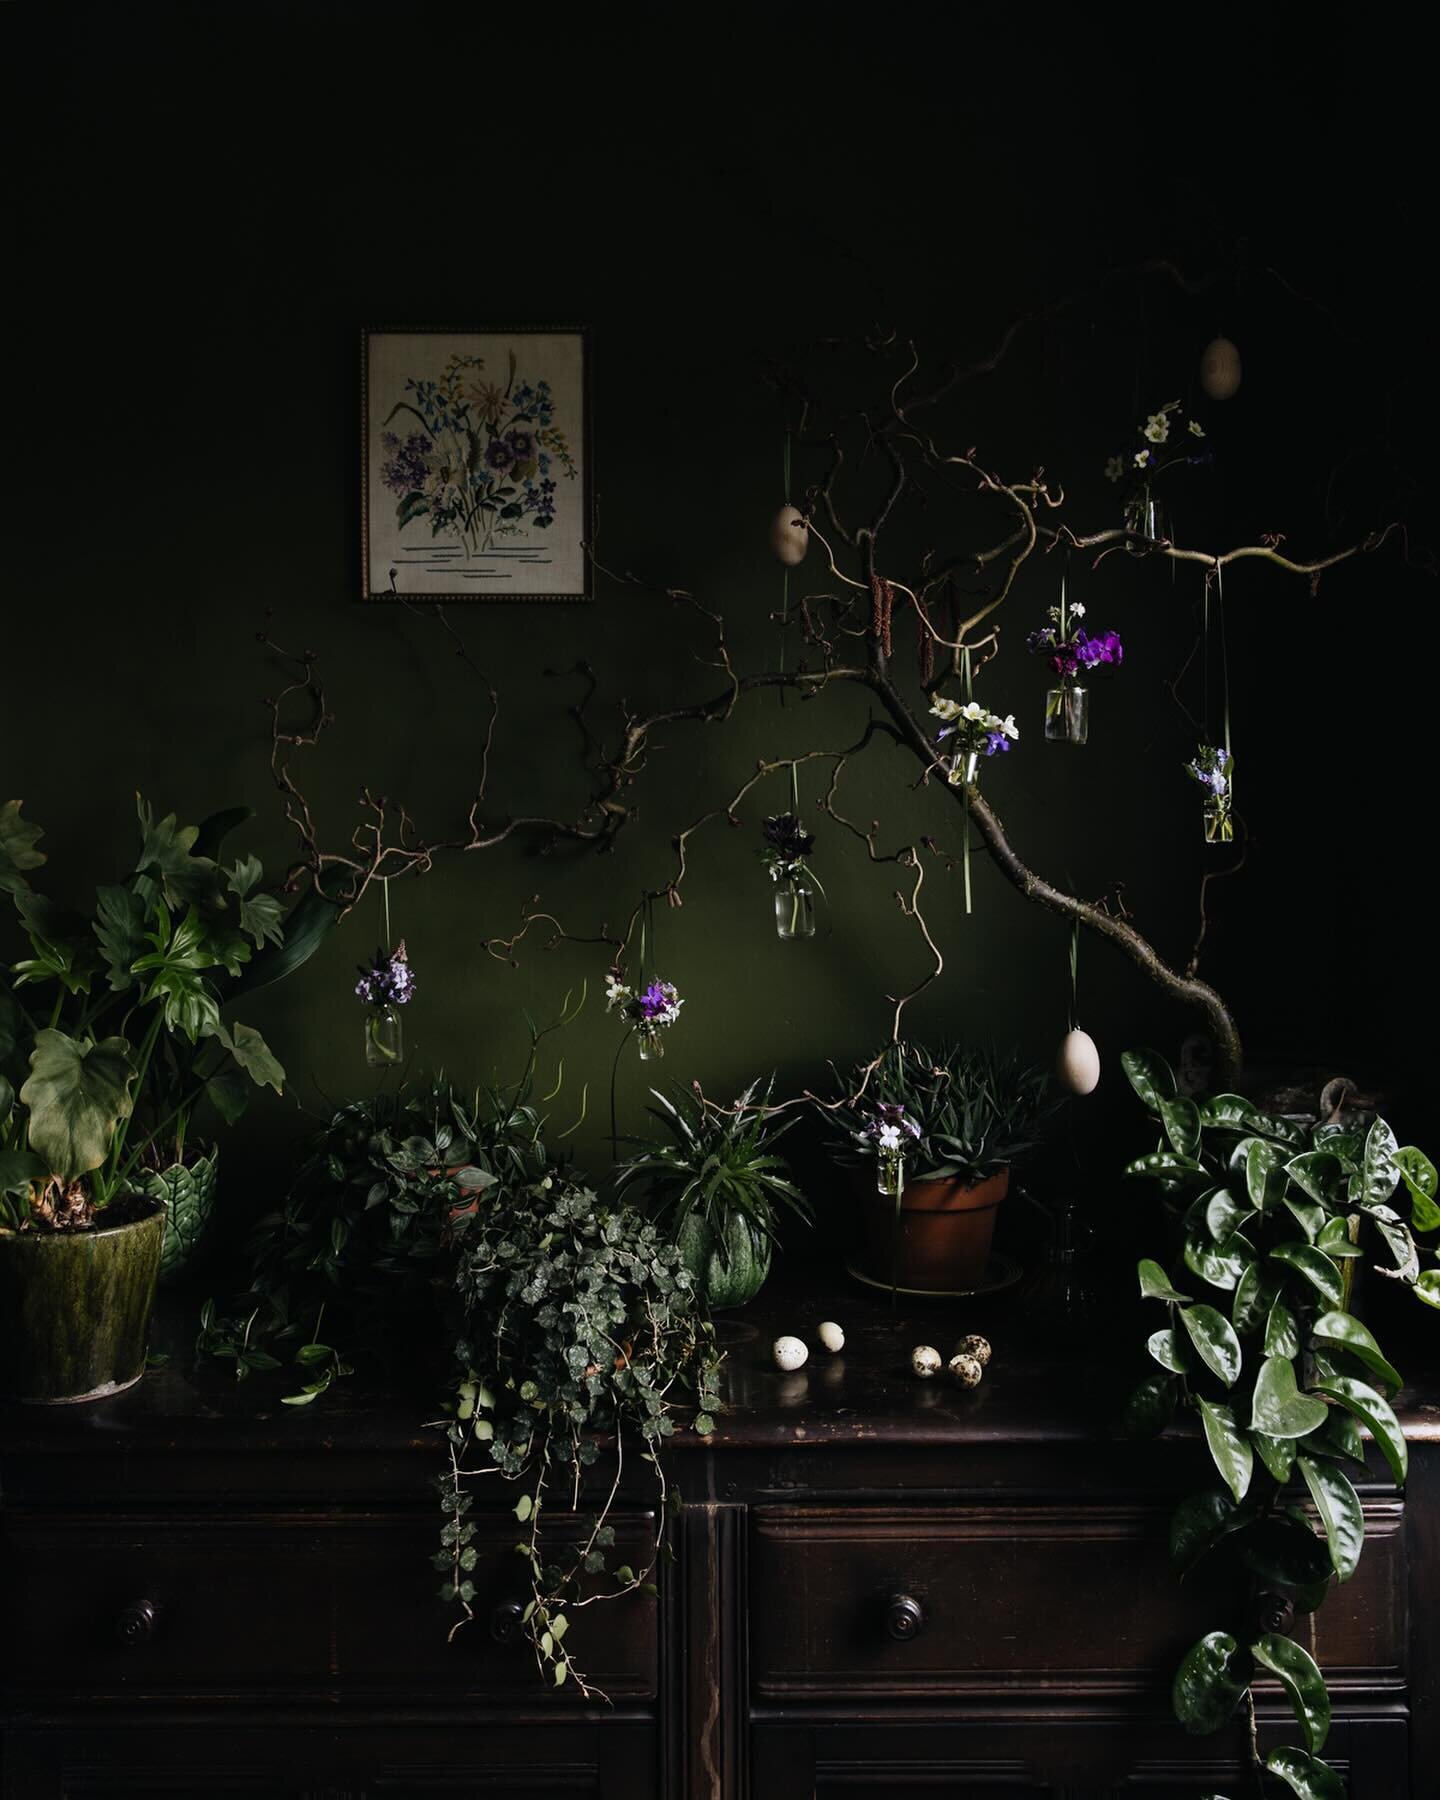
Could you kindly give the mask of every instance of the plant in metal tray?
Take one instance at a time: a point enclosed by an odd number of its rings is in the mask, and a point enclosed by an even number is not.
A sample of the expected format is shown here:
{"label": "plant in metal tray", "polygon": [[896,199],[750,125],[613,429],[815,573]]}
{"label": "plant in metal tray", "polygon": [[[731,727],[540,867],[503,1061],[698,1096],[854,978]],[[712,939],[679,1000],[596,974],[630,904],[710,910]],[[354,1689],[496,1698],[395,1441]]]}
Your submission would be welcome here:
{"label": "plant in metal tray", "polygon": [[649,1109],[669,1138],[645,1142],[617,1173],[617,1190],[635,1189],[650,1216],[680,1248],[700,1295],[713,1309],[739,1305],[754,1297],[768,1275],[778,1216],[785,1210],[809,1222],[811,1210],[773,1146],[790,1124],[768,1110],[774,1077],[763,1085],[754,1081],[730,1108],[708,1105],[698,1087],[675,1084],[670,1097],[652,1088],[658,1107]]}
{"label": "plant in metal tray", "polygon": [[284,1396],[286,1404],[307,1405],[349,1368],[348,1356],[319,1341],[316,1320],[323,1309],[347,1331],[371,1330],[431,1294],[448,1272],[439,1265],[452,1246],[457,1220],[474,1211],[479,1197],[500,1182],[525,1183],[551,1166],[542,1139],[543,1118],[530,1102],[528,1089],[483,1089],[465,1097],[442,1073],[414,1086],[403,1085],[342,1106],[313,1138],[283,1206],[258,1220],[251,1236],[251,1286],[222,1313],[207,1300],[197,1347],[202,1354],[233,1362],[237,1378],[278,1366],[288,1353],[308,1379],[298,1394]]}
{"label": "plant in metal tray", "polygon": [[173,814],[158,819],[143,799],[138,801],[141,847],[132,871],[97,891],[93,914],[82,916],[33,889],[29,878],[47,859],[17,800],[0,807],[0,887],[11,894],[30,952],[12,964],[0,987],[0,1227],[15,1231],[87,1228],[117,1200],[146,1185],[147,1173],[185,1159],[190,1123],[203,1105],[228,1124],[239,1118],[254,1084],[281,1089],[285,1073],[257,1030],[230,1014],[231,1002],[296,968],[313,952],[338,913],[316,886],[289,909],[263,885],[263,866],[250,855],[226,865],[219,858],[225,836],[248,812],[219,813],[200,826],[180,826]]}
{"label": "plant in metal tray", "polygon": [[1038,1148],[1054,1105],[1048,1072],[991,1048],[960,1048],[942,1044],[937,1053],[915,1041],[901,1041],[886,1046],[876,1058],[858,1066],[846,1084],[844,1103],[827,1110],[835,1129],[829,1144],[835,1159],[849,1166],[866,1166],[886,1149],[881,1134],[888,1112],[896,1113],[908,1178],[975,1182],[1022,1161]]}
{"label": "plant in metal tray", "polygon": [[[476,1552],[469,1486],[493,1475],[520,1488],[513,1512],[522,1532],[515,1551],[530,1585],[522,1625],[542,1674],[557,1686],[571,1679],[587,1695],[595,1690],[571,1659],[570,1622],[584,1609],[648,1587],[671,1504],[659,1458],[678,1402],[697,1405],[696,1431],[712,1432],[718,1359],[713,1334],[682,1256],[653,1222],[626,1204],[605,1204],[593,1192],[553,1172],[526,1186],[489,1189],[457,1235],[457,1286],[465,1317],[454,1417],[446,1424],[452,1466],[439,1483],[445,1522],[435,1563],[447,1576],[440,1595],[462,1609],[455,1631],[474,1618]],[[608,1521],[630,1460],[638,1453],[657,1484],[660,1524],[653,1551],[643,1566],[611,1565],[615,1529]],[[598,1475],[599,1504],[578,1538],[546,1530],[551,1508],[573,1510]],[[610,1436],[603,1473],[597,1432]]]}
{"label": "plant in metal tray", "polygon": [[1253,1714],[1252,1682],[1276,1677],[1294,1707],[1302,1744],[1269,1754],[1262,1771],[1303,1800],[1343,1800],[1343,1782],[1321,1759],[1331,1714],[1326,1684],[1310,1654],[1284,1633],[1284,1621],[1320,1606],[1331,1582],[1351,1579],[1362,1554],[1365,1520],[1348,1468],[1365,1464],[1361,1427],[1368,1429],[1399,1487],[1407,1475],[1407,1446],[1390,1402],[1402,1383],[1368,1329],[1348,1311],[1349,1270],[1373,1237],[1387,1259],[1380,1271],[1421,1288],[1412,1229],[1439,1226],[1433,1164],[1417,1150],[1400,1148],[1383,1119],[1361,1132],[1268,1116],[1239,1095],[1222,1094],[1201,1102],[1180,1096],[1168,1065],[1150,1051],[1130,1051],[1121,1059],[1131,1084],[1159,1123],[1161,1145],[1129,1166],[1127,1174],[1154,1179],[1182,1219],[1184,1266],[1171,1272],[1149,1258],[1137,1265],[1141,1294],[1165,1309],[1165,1321],[1147,1340],[1155,1368],[1131,1395],[1125,1421],[1134,1435],[1159,1432],[1182,1405],[1196,1414],[1218,1479],[1182,1501],[1171,1522],[1170,1552],[1183,1577],[1195,1574],[1209,1593],[1232,1596],[1233,1610],[1187,1652],[1174,1679],[1173,1698],[1178,1719],[1193,1733],[1218,1732],[1244,1702]]}

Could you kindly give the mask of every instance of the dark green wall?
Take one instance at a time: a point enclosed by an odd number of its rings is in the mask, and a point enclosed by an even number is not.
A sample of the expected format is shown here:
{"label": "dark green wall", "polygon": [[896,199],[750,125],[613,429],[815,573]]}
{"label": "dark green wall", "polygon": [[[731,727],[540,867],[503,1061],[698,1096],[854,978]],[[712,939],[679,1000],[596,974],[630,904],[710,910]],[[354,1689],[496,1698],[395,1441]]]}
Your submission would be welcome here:
{"label": "dark green wall", "polygon": [[[1220,461],[1181,512],[1203,542],[1273,529],[1310,551],[1403,508],[1424,540],[1426,434],[1391,392],[1428,393],[1434,355],[1406,334],[1422,303],[1404,290],[1405,146],[1372,130],[1380,109],[1361,57],[1277,76],[1254,45],[1215,78],[1193,58],[1132,69],[1061,43],[1037,65],[1016,34],[940,39],[927,12],[851,40],[844,14],[633,10],[623,23],[558,16],[506,31],[461,9],[237,6],[17,9],[23,257],[11,272],[24,323],[11,342],[6,786],[47,829],[55,884],[78,889],[130,853],[132,791],[191,818],[245,800],[268,868],[292,851],[267,774],[264,697],[279,683],[254,634],[320,651],[337,724],[300,768],[328,841],[348,834],[361,782],[405,800],[428,836],[455,832],[471,795],[485,696],[427,621],[357,603],[357,329],[362,322],[587,321],[594,334],[597,473],[604,559],[722,607],[742,662],[769,656],[780,580],[764,541],[780,478],[780,408],[757,374],[764,354],[885,319],[922,333],[940,355],[980,355],[1019,309],[1161,250],[1235,276],[1197,299],[1155,282],[1117,289],[1026,336],[1000,376],[975,384],[947,428],[1012,474],[1040,461],[1072,491],[1077,523],[1110,522],[1115,502],[1098,469],[1133,415],[1192,387],[1198,348],[1222,328],[1243,341],[1248,386],[1213,428]],[[1229,584],[1242,800],[1257,840],[1246,874],[1215,891],[1214,970],[1260,1056],[1417,1071],[1411,934],[1422,923],[1403,763],[1423,742],[1427,678],[1408,652],[1434,584],[1386,558],[1328,580],[1312,603],[1301,584],[1249,569]],[[604,953],[527,942],[516,970],[483,954],[534,893],[579,934],[625,915],[639,884],[664,878],[674,826],[734,790],[758,757],[847,742],[865,721],[864,699],[848,693],[808,706],[750,700],[728,728],[665,730],[635,795],[641,817],[609,858],[504,851],[452,861],[392,894],[421,984],[405,1025],[416,1059],[476,1077],[515,1068],[526,1009],[543,1018],[588,977],[590,1003],[564,1041],[564,1116],[590,1086],[581,1157],[601,1160],[614,1023],[600,1014]],[[1130,648],[1124,675],[1097,697],[1092,746],[1075,756],[1038,740],[1043,675],[1018,642],[1056,593],[1054,565],[1027,572],[983,696],[1018,714],[1025,739],[985,785],[1036,868],[1095,893],[1114,883],[1166,953],[1187,954],[1203,857],[1194,795],[1177,767],[1192,745],[1165,687],[1189,646],[1199,582],[1117,555],[1074,585]],[[773,1066],[790,1085],[867,1049],[925,958],[893,903],[894,876],[824,825],[815,858],[833,902],[816,943],[779,946],[754,848],[757,805],[742,834],[712,826],[696,844],[683,909],[662,919],[661,962],[688,1002],[665,1069],[723,1094]],[[611,727],[617,694],[646,707],[707,693],[703,636],[659,603],[602,582],[592,607],[476,608],[455,619],[504,700],[491,789],[496,810],[574,810],[592,778],[566,706],[577,686],[542,674],[588,657],[600,678],[592,722]],[[1066,935],[977,860],[972,918],[954,873],[926,883],[946,977],[912,1012],[923,1032],[998,1037],[1048,1058],[1065,1025]],[[258,1109],[245,1140],[258,1186],[295,1112],[368,1091],[352,971],[379,933],[373,906],[292,981],[249,1008],[291,1072],[291,1098]],[[1083,950],[1083,1013],[1109,1060],[1138,1035],[1174,1044],[1189,1024],[1108,949]],[[894,844],[925,829],[958,846],[946,797],[909,793],[910,763],[877,746],[846,790],[850,813]],[[1299,287],[1348,309],[1346,332],[1263,273],[1286,255]],[[645,1074],[626,1058],[621,1121],[636,1124]]]}

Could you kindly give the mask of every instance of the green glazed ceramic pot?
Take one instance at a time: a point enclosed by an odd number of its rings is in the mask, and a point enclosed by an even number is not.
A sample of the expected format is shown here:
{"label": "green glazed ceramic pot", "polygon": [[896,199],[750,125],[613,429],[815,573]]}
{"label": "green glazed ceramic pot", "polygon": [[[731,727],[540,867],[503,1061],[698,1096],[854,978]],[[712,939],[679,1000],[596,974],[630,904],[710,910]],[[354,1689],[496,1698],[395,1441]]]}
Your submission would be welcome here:
{"label": "green glazed ceramic pot", "polygon": [[121,1224],[74,1232],[0,1231],[0,1394],[29,1404],[61,1404],[103,1398],[135,1384],[145,1369],[149,1324],[166,1224],[164,1208],[157,1206],[143,1216]]}
{"label": "green glazed ceramic pot", "polygon": [[693,1213],[682,1222],[676,1241],[700,1294],[714,1311],[743,1305],[756,1296],[770,1272],[772,1248],[770,1238],[737,1212],[725,1212],[718,1232]]}
{"label": "green glazed ceramic pot", "polygon": [[166,1225],[160,1267],[161,1286],[172,1283],[188,1269],[201,1247],[212,1221],[216,1195],[218,1152],[212,1148],[194,1155],[191,1161],[172,1163],[162,1170],[145,1172],[131,1181],[132,1190],[164,1206]]}

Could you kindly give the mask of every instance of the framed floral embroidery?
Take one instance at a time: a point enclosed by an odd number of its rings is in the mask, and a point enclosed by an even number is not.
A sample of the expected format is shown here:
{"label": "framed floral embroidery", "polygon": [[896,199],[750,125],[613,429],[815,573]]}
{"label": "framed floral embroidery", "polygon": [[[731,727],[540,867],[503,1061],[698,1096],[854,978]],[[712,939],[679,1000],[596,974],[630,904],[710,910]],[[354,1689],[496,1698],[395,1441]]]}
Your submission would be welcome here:
{"label": "framed floral embroidery", "polygon": [[362,334],[362,596],[367,600],[471,601],[476,600],[579,601],[591,597],[588,556],[591,510],[588,343],[581,329],[468,330],[367,328]]}

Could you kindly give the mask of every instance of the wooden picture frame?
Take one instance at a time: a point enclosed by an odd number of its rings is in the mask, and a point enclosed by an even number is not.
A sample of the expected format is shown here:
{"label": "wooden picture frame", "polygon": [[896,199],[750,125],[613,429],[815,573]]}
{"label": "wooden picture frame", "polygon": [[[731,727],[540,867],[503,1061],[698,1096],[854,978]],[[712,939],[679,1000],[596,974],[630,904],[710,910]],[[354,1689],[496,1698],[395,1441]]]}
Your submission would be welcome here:
{"label": "wooden picture frame", "polygon": [[581,326],[498,329],[366,327],[361,332],[362,520],[362,598],[367,601],[585,601],[591,597],[590,361],[588,335]]}

